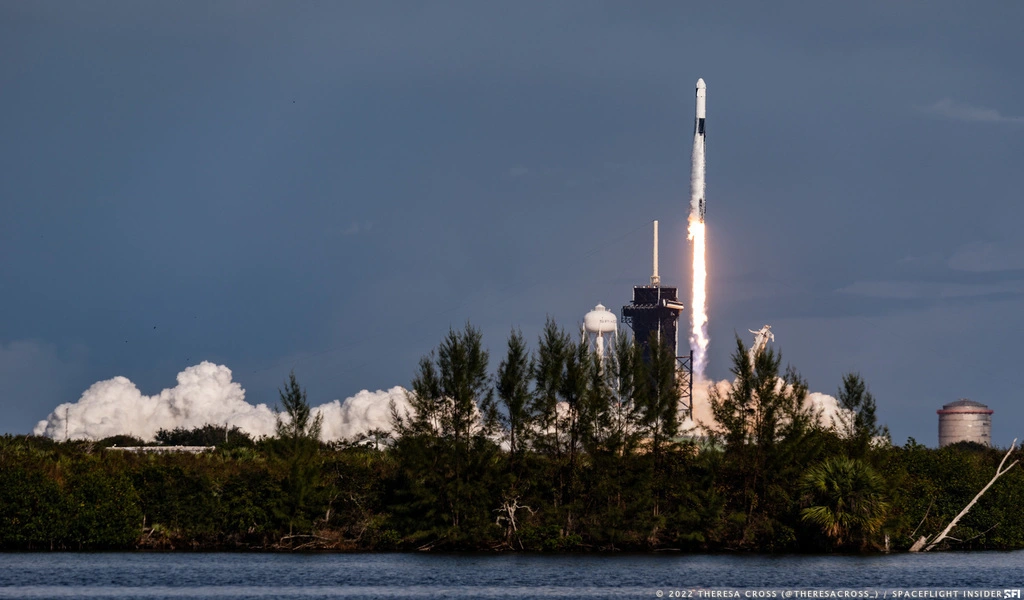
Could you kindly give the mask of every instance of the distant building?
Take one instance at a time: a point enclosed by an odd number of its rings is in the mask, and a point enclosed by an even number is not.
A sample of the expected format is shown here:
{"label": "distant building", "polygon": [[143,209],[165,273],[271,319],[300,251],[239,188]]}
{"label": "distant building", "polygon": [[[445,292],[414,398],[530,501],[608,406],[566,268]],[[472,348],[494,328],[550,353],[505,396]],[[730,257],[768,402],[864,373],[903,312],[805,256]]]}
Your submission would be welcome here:
{"label": "distant building", "polygon": [[112,446],[105,449],[108,450],[150,454],[181,453],[189,453],[196,454],[215,450],[215,446],[142,446],[124,447]]}
{"label": "distant building", "polygon": [[939,448],[955,443],[965,441],[978,443],[987,446],[991,446],[991,424],[993,411],[984,404],[967,399],[961,399],[945,405],[937,413],[939,417]]}

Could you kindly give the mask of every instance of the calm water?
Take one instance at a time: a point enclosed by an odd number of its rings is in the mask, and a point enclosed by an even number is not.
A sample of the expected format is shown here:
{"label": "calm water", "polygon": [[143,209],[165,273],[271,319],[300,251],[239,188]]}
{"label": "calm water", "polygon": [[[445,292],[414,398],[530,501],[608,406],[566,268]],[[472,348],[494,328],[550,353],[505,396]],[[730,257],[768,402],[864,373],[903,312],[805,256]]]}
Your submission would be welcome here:
{"label": "calm water", "polygon": [[759,596],[800,599],[799,590],[855,590],[895,600],[897,592],[912,591],[927,598],[966,598],[966,593],[1021,588],[1024,581],[1024,552],[1004,553],[949,553],[860,557],[635,555],[598,556],[358,554],[348,555],[98,553],[94,554],[0,554],[0,598],[184,599],[353,598],[656,598],[660,589],[667,599],[677,590],[686,590],[695,598],[710,598],[709,590],[739,593],[739,597]]}

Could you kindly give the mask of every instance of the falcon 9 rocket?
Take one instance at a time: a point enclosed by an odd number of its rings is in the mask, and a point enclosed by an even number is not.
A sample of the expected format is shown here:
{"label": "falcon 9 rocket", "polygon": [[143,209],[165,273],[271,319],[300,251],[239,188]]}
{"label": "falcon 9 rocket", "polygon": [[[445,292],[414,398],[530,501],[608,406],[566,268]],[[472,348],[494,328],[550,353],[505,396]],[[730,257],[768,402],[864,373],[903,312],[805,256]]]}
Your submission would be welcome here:
{"label": "falcon 9 rocket", "polygon": [[705,225],[704,221],[706,204],[705,189],[705,146],[706,86],[703,79],[698,79],[696,86],[696,106],[692,160],[690,211],[688,222],[688,238],[693,244],[691,316],[690,344],[693,355],[693,376],[696,381],[703,381],[709,341],[706,285],[707,273],[705,251]]}
{"label": "falcon 9 rocket", "polygon": [[704,222],[706,204],[705,191],[705,130],[706,108],[706,86],[703,79],[698,79],[696,86],[696,109],[694,127],[694,135],[692,159],[691,194],[691,215],[696,215],[700,222]]}

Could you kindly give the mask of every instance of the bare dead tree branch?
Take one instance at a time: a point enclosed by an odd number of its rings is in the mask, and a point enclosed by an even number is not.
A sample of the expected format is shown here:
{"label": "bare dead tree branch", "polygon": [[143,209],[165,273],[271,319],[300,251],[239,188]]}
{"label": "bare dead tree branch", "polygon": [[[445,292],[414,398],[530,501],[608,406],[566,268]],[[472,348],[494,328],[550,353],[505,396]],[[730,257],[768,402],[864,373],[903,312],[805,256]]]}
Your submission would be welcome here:
{"label": "bare dead tree branch", "polygon": [[531,507],[524,505],[518,505],[518,496],[511,499],[505,499],[501,507],[493,511],[498,513],[495,523],[500,526],[504,522],[506,529],[506,543],[510,548],[513,536],[519,541],[520,549],[524,549],[521,541],[518,537],[518,528],[516,518],[516,514],[519,510],[523,509],[527,510],[531,515],[536,513]]}
{"label": "bare dead tree branch", "polygon": [[924,516],[919,524],[915,529],[910,535],[910,539],[914,537],[927,518],[927,517],[930,512],[930,510],[934,504],[934,497],[933,497],[928,507]]}
{"label": "bare dead tree branch", "polygon": [[968,542],[983,536],[994,529],[999,526],[999,522],[988,529],[974,536],[962,541]]}
{"label": "bare dead tree branch", "polygon": [[1018,464],[1018,460],[1013,461],[1009,466],[1003,467],[1006,461],[1015,448],[1017,440],[1015,437],[1008,451],[1001,461],[993,477],[961,512],[947,525],[945,529],[930,540],[928,540],[923,536],[910,548],[909,552],[928,551],[932,549],[946,538],[950,532],[975,504],[981,497],[995,482],[1000,477]]}

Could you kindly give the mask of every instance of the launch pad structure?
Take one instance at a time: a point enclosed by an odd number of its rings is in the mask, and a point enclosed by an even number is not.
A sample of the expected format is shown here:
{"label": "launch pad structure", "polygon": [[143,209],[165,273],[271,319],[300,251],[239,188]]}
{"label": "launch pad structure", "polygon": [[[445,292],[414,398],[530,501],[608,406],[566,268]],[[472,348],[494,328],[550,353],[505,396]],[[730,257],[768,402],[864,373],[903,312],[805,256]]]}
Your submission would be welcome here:
{"label": "launch pad structure", "polygon": [[644,346],[644,358],[649,361],[651,343],[669,345],[676,357],[676,381],[680,391],[680,403],[685,416],[692,418],[693,402],[693,352],[680,356],[678,350],[678,319],[684,307],[678,300],[678,291],[676,287],[662,286],[658,272],[658,222],[654,220],[654,238],[653,271],[650,285],[634,286],[631,304],[623,306],[621,313],[623,322],[632,329],[634,341]]}

